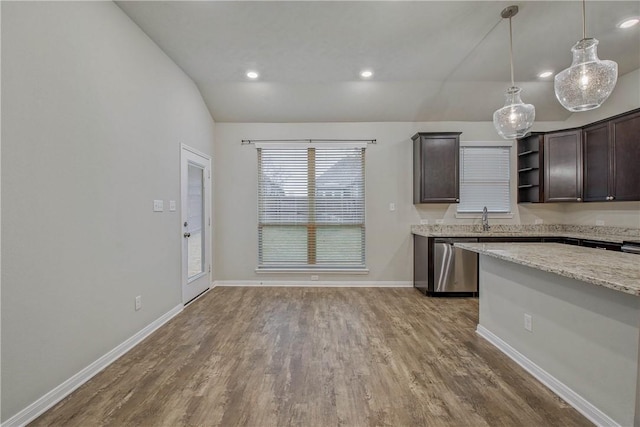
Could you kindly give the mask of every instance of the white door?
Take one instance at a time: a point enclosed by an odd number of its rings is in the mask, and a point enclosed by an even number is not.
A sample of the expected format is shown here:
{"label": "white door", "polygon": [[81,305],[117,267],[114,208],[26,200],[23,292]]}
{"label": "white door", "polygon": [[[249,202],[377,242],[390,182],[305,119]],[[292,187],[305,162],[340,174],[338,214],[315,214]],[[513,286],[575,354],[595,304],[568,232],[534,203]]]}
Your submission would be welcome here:
{"label": "white door", "polygon": [[181,217],[182,253],[182,295],[184,304],[188,303],[210,287],[212,274],[211,269],[211,252],[210,248],[211,234],[211,158],[185,145],[181,145]]}

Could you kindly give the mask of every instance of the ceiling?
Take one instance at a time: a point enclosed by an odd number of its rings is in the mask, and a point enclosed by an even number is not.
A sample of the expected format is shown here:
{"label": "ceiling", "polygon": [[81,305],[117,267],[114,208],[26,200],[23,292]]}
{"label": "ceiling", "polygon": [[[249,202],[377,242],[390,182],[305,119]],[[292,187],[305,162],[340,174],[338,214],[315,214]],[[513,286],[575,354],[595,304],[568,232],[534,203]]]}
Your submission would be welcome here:
{"label": "ceiling", "polygon": [[[553,93],[553,77],[542,80],[536,74],[547,69],[559,72],[571,64],[570,47],[582,37],[581,2],[577,1],[373,1],[314,1],[282,2],[260,1],[119,1],[118,6],[195,81],[215,121],[220,122],[335,122],[390,121],[490,121],[495,110],[504,104],[504,92],[510,85],[508,20],[501,20],[500,13],[506,6],[517,4],[521,10],[513,19],[514,64],[516,85],[521,87],[523,102],[535,104],[537,121],[565,120],[571,114],[560,106]],[[640,15],[640,1],[587,1],[587,36],[599,39],[599,58],[618,61],[620,76],[640,67],[640,25],[624,30],[615,26],[624,18]],[[261,74],[257,81],[250,81],[245,74],[250,68]],[[366,68],[373,70],[373,77],[365,81],[358,74]]]}

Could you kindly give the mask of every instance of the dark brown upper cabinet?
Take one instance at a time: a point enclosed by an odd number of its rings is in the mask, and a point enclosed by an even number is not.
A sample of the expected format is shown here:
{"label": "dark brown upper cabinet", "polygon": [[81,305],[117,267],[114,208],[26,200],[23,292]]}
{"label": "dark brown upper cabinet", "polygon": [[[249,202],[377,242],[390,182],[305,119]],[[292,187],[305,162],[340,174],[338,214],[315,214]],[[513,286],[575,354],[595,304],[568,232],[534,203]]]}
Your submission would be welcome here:
{"label": "dark brown upper cabinet", "polygon": [[462,132],[430,133],[419,132],[412,137],[413,143],[414,204],[425,203],[459,203],[459,137]]}
{"label": "dark brown upper cabinet", "polygon": [[544,174],[545,202],[571,202],[582,201],[582,129],[573,129],[564,131],[546,133],[544,137],[545,154],[544,159]]}
{"label": "dark brown upper cabinet", "polygon": [[610,129],[609,123],[605,122],[583,128],[583,193],[585,201],[608,201],[612,190],[612,177],[610,172],[612,168]]}
{"label": "dark brown upper cabinet", "polygon": [[637,112],[616,118],[610,121],[611,143],[611,164],[610,177],[612,188],[609,200],[626,201],[636,201],[640,200],[640,111],[635,111]]}
{"label": "dark brown upper cabinet", "polygon": [[518,140],[518,202],[636,201],[640,201],[640,127],[640,109],[637,109],[574,129],[543,133],[536,132]]}
{"label": "dark brown upper cabinet", "polygon": [[584,201],[611,201],[640,200],[640,145],[640,111],[631,114],[620,116],[607,121],[588,126],[583,129],[583,141]]}

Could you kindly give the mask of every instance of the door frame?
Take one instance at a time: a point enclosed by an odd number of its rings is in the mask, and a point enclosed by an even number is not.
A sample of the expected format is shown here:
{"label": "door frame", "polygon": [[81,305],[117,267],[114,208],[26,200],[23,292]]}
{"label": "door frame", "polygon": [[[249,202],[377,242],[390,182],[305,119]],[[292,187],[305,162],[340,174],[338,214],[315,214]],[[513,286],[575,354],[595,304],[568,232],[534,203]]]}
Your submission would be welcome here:
{"label": "door frame", "polygon": [[[180,219],[181,264],[181,282],[182,302],[186,305],[211,288],[213,274],[212,263],[213,258],[211,241],[212,233],[212,192],[211,179],[212,162],[210,156],[185,144],[180,144],[180,203],[181,208]],[[188,168],[189,163],[204,167],[204,180],[203,178],[204,208],[204,273],[189,280],[188,275],[188,254],[186,240],[184,236],[184,224],[187,220]],[[192,286],[188,286],[195,282],[200,282]],[[194,290],[193,286],[198,286]]]}

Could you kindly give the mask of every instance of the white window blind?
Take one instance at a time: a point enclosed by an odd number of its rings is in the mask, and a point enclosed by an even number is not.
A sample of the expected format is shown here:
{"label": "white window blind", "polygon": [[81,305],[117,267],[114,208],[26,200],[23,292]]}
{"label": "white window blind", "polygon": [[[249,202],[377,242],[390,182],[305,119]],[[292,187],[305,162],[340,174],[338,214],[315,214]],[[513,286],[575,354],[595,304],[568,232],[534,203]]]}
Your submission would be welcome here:
{"label": "white window blind", "polygon": [[460,201],[457,208],[458,213],[470,213],[481,212],[486,205],[488,212],[506,213],[510,211],[510,147],[460,147]]}
{"label": "white window blind", "polygon": [[258,147],[258,238],[259,268],[365,268],[365,259],[364,147],[284,147],[280,146],[268,147]]}

